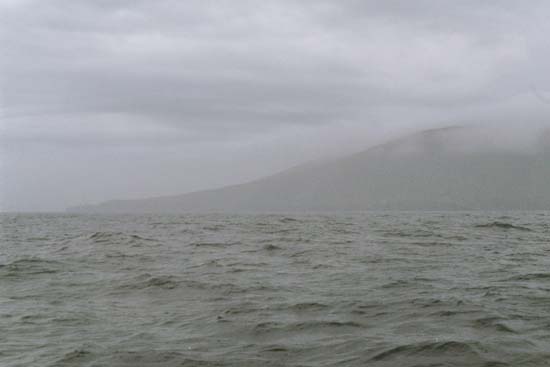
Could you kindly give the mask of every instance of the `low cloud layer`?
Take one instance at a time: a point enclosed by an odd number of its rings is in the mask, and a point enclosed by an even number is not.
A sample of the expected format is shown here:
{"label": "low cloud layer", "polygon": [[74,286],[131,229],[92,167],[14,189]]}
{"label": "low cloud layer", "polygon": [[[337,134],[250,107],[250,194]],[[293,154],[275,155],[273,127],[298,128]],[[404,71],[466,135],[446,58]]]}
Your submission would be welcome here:
{"label": "low cloud layer", "polygon": [[68,1],[0,0],[1,37],[3,46],[0,59],[0,140],[2,152],[1,209],[6,210],[56,210],[82,202],[171,194],[241,182],[310,160],[356,151],[389,138],[425,128],[487,122],[521,128],[548,124],[550,111],[550,45],[548,41],[550,4],[545,1],[383,1],[154,1]]}

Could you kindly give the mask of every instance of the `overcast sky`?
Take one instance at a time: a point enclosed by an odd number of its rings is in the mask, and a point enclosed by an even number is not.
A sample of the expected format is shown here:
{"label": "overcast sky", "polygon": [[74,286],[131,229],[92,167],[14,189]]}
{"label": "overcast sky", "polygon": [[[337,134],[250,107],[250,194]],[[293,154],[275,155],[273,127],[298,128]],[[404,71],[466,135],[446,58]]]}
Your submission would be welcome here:
{"label": "overcast sky", "polygon": [[357,151],[387,139],[430,127],[489,122],[523,126],[547,123],[550,112],[550,1],[450,1],[281,0],[275,1],[111,0],[0,0],[0,91],[1,195],[0,210],[63,210],[66,206],[117,198],[135,198],[187,192],[250,180],[307,161]]}

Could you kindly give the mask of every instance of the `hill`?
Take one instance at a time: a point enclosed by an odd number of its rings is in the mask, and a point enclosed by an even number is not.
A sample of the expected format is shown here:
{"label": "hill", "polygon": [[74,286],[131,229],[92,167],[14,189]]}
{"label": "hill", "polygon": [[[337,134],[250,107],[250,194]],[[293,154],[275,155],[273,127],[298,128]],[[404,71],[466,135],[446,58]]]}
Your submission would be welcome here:
{"label": "hill", "polygon": [[99,204],[76,207],[68,210],[82,212],[217,212],[269,211],[393,210],[530,210],[550,210],[550,141],[548,131],[539,135],[535,141],[528,144],[519,144],[513,134],[505,134],[497,129],[481,130],[473,128],[446,128],[426,131],[371,148],[353,155],[327,162],[303,165],[252,182],[215,189],[179,195],[135,200],[114,200]]}

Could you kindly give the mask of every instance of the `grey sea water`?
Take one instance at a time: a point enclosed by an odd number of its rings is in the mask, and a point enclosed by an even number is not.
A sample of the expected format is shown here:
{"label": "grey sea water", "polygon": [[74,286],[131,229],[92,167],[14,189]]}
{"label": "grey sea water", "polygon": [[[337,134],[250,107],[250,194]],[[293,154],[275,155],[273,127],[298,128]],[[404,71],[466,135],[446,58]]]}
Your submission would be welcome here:
{"label": "grey sea water", "polygon": [[0,366],[382,366],[550,366],[550,212],[433,213],[409,212],[380,212],[345,214],[229,215],[105,215],[5,214],[1,216],[0,273]]}

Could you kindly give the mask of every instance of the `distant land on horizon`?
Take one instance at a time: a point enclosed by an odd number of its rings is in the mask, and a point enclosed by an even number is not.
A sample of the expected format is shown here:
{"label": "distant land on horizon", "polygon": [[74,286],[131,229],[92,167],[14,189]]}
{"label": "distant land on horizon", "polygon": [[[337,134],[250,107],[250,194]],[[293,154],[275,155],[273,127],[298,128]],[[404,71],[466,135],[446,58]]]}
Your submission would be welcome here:
{"label": "distant land on horizon", "polygon": [[84,205],[66,209],[71,212],[119,213],[228,212],[333,211],[378,210],[550,210],[550,132],[546,130],[536,138],[536,142],[527,148],[508,144],[499,129],[481,130],[475,128],[453,127],[425,131],[379,145],[349,156],[325,162],[318,162],[301,165],[273,175],[246,183],[209,190],[193,192],[180,195],[131,200],[113,200],[93,205]]}

